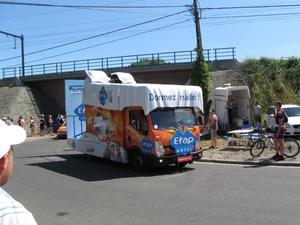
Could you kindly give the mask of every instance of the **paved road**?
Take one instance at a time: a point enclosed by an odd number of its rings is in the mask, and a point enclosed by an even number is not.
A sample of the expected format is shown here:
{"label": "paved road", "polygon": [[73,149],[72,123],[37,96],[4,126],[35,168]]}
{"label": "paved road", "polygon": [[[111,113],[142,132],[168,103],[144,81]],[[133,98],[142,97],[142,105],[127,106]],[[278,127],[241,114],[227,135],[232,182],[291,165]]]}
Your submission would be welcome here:
{"label": "paved road", "polygon": [[15,161],[13,173],[9,181],[4,187],[10,194],[25,205],[34,215],[39,224],[46,225],[73,224],[128,224],[132,225],[143,224],[228,224],[232,225],[251,224],[299,224],[300,218],[299,183],[300,168],[240,166],[196,163],[181,173],[175,168],[157,169],[143,173],[134,172],[126,166],[108,162],[102,160],[88,161],[79,153],[71,151],[64,140],[54,140],[46,138],[27,142],[14,148]]}

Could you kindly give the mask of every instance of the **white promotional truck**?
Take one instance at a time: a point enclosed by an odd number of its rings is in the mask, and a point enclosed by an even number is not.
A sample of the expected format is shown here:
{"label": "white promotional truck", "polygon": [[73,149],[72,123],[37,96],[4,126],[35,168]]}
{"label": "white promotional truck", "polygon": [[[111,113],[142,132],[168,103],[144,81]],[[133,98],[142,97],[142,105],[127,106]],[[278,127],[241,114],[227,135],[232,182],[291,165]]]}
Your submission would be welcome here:
{"label": "white promotional truck", "polygon": [[[87,77],[84,82],[82,92],[82,103],[86,109],[79,111],[84,112],[85,116],[84,126],[80,125],[68,127],[68,143],[74,150],[82,152],[90,156],[95,156],[123,163],[130,163],[135,170],[143,170],[148,166],[164,166],[172,164],[183,166],[194,161],[202,156],[202,151],[200,147],[200,132],[197,112],[203,111],[203,107],[202,88],[195,86],[167,85],[136,83],[131,75],[127,73],[113,73],[109,78],[103,71],[86,71]],[[75,124],[76,117],[72,115],[76,109],[67,109],[68,124]],[[86,129],[82,131],[82,126]]]}

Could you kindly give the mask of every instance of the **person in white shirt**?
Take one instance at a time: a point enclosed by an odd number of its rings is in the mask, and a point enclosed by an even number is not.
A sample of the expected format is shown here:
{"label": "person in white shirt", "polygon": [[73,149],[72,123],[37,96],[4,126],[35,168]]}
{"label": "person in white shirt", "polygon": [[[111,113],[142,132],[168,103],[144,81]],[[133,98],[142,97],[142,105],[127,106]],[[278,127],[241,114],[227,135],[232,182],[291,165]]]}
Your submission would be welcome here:
{"label": "person in white shirt", "polygon": [[15,224],[37,225],[37,224],[33,216],[22,204],[15,200],[6,192],[1,188],[4,184],[5,185],[10,176],[12,171],[13,161],[13,145],[19,144],[23,142],[26,138],[26,134],[25,130],[21,127],[17,125],[12,125],[8,126],[4,121],[0,120],[0,224],[3,225],[15,225]]}
{"label": "person in white shirt", "polygon": [[261,124],[261,120],[262,108],[259,104],[259,103],[257,100],[256,104],[253,109],[254,115],[254,121],[256,125],[260,125]]}

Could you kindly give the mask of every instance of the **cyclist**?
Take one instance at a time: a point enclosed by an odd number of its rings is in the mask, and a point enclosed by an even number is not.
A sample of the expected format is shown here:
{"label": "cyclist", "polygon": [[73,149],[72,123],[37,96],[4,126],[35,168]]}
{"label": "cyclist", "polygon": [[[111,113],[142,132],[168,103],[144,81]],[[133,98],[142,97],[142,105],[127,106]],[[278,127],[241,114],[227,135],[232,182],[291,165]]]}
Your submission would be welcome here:
{"label": "cyclist", "polygon": [[275,103],[275,107],[277,112],[275,118],[275,128],[274,143],[276,150],[276,154],[271,158],[277,161],[283,161],[284,159],[283,155],[284,149],[284,143],[283,134],[286,129],[285,126],[284,115],[282,107],[281,109],[282,104],[280,100]]}

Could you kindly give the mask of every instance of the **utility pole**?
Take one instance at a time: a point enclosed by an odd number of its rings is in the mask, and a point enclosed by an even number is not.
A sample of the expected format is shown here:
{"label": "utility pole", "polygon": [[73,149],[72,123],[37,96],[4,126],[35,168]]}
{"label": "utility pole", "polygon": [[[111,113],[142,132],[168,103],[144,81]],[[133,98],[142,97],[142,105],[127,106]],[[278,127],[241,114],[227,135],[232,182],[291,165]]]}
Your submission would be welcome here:
{"label": "utility pole", "polygon": [[22,65],[22,76],[25,76],[25,67],[24,52],[24,37],[23,35],[19,36],[9,33],[1,31],[0,32],[0,33],[10,36],[17,38],[20,38],[21,40],[21,49]]}
{"label": "utility pole", "polygon": [[197,44],[197,49],[201,51],[203,51],[202,40],[201,36],[200,21],[198,6],[197,0],[193,0],[193,4],[194,12],[193,11],[196,28],[196,32]]}

